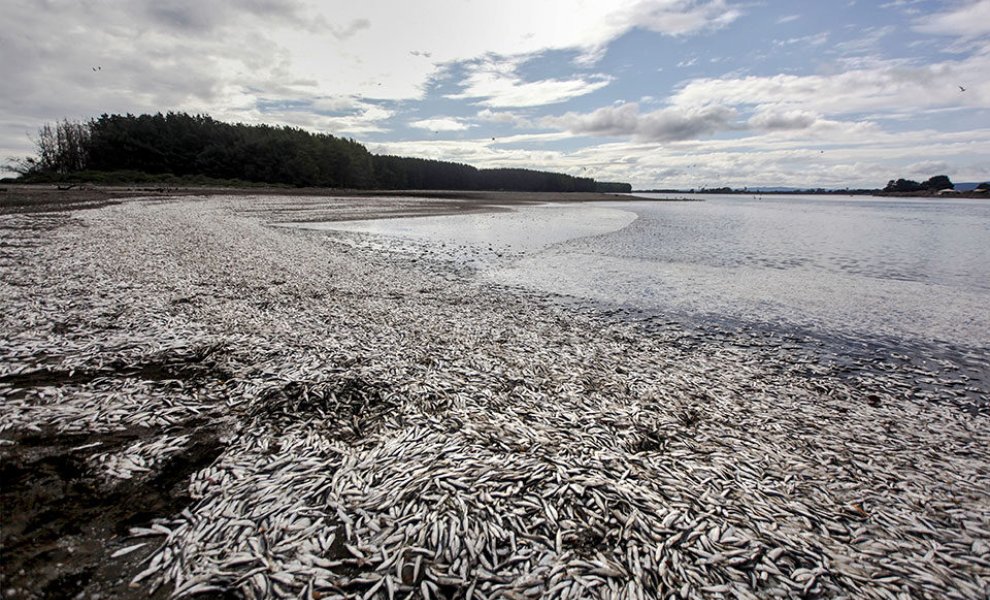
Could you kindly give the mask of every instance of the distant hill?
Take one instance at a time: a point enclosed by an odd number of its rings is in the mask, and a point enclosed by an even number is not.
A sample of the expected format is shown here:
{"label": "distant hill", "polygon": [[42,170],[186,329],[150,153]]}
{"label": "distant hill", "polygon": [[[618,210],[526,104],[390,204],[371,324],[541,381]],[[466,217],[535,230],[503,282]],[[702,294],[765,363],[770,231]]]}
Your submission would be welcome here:
{"label": "distant hill", "polygon": [[958,182],[954,184],[954,189],[961,192],[967,192],[971,191],[981,184],[981,182],[972,182],[958,183]]}

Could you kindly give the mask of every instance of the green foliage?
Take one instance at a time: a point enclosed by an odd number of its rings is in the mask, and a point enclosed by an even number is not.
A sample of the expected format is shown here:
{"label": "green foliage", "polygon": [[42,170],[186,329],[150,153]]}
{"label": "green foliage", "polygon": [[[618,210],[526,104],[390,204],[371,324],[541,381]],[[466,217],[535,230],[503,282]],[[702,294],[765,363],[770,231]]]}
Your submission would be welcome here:
{"label": "green foliage", "polygon": [[478,178],[479,170],[471,166],[464,164],[416,158],[383,155],[373,157],[373,167],[376,174],[376,187],[383,189],[434,190],[442,189],[461,190],[470,190],[481,189]]}
{"label": "green foliage", "polygon": [[468,165],[424,159],[373,155],[357,141],[304,131],[298,128],[224,123],[205,115],[171,113],[150,115],[103,115],[86,123],[63,122],[43,128],[39,134],[38,159],[28,159],[19,164],[25,181],[66,181],[117,182],[124,173],[130,182],[152,181],[170,184],[169,179],[205,178],[210,181],[234,181],[305,187],[365,188],[435,190],[592,191],[597,187],[593,179],[522,169],[477,169]]}
{"label": "green foliage", "polygon": [[903,179],[891,180],[883,190],[885,192],[896,192],[901,193],[931,191],[936,191],[954,187],[948,176],[944,175],[936,175],[922,183],[910,180]]}
{"label": "green foliage", "polygon": [[302,186],[348,187],[369,187],[374,180],[370,153],[357,142],[324,134],[313,134],[297,128],[230,124],[217,121],[208,116],[170,113],[166,115],[104,115],[90,122],[91,131],[90,168],[99,171],[130,170],[156,174],[168,173],[180,176],[198,175],[219,179],[233,179],[263,183]]}
{"label": "green foliage", "polygon": [[946,189],[952,189],[954,186],[948,176],[944,175],[940,175],[932,177],[923,184],[924,188],[930,191],[936,191]]}
{"label": "green foliage", "polygon": [[594,191],[595,182],[591,179],[574,177],[562,174],[521,169],[480,169],[464,164],[414,158],[391,156],[374,156],[374,165],[377,178],[377,187],[385,189],[436,190],[487,190],[568,192],[573,191]]}
{"label": "green foliage", "polygon": [[491,190],[550,192],[592,192],[596,189],[594,180],[589,178],[578,178],[563,174],[535,171],[523,169],[488,169],[480,171],[482,189]]}
{"label": "green foliage", "polygon": [[920,191],[924,189],[918,182],[912,180],[900,179],[895,180],[890,180],[883,191],[886,192],[913,192]]}
{"label": "green foliage", "polygon": [[45,172],[24,175],[17,179],[11,179],[6,183],[45,184],[80,184],[87,183],[105,185],[119,185],[150,184],[162,186],[213,186],[236,187],[269,187],[274,184],[247,181],[236,179],[221,179],[198,175],[155,174],[131,170],[102,171],[85,170],[64,174]]}
{"label": "green foliage", "polygon": [[596,182],[595,187],[595,191],[602,193],[632,193],[632,185],[627,183],[605,182]]}

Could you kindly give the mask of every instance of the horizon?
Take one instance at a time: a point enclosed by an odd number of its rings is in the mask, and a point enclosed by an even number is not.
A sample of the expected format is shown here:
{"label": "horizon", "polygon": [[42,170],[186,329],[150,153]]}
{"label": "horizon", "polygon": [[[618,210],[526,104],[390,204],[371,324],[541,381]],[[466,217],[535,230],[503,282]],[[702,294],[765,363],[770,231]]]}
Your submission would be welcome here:
{"label": "horizon", "polygon": [[248,124],[286,125],[358,140],[372,152],[464,163],[480,168],[527,168],[632,184],[634,189],[668,189],[791,187],[806,189],[878,188],[891,179],[923,180],[941,173],[958,182],[982,182],[990,176],[990,16],[990,0],[947,2],[896,0],[879,4],[748,3],[725,0],[659,0],[632,2],[537,3],[470,4],[451,0],[412,4],[381,2],[358,5],[275,0],[239,6],[232,0],[207,4],[178,0],[116,7],[77,5],[43,8],[18,0],[1,10],[9,25],[0,36],[0,76],[7,82],[0,94],[0,160],[34,153],[30,138],[41,125],[63,119],[83,120],[105,113],[190,112]]}

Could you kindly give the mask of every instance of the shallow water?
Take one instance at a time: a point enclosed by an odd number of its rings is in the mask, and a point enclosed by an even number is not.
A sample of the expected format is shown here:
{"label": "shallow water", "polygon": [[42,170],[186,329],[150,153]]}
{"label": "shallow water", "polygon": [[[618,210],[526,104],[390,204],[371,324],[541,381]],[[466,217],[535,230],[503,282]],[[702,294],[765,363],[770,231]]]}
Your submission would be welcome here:
{"label": "shallow water", "polygon": [[784,196],[771,197],[709,196],[705,202],[662,203],[632,202],[609,206],[633,212],[639,217],[624,229],[605,235],[575,239],[493,269],[490,274],[498,281],[612,303],[693,315],[708,315],[748,321],[792,325],[862,338],[879,336],[986,346],[990,339],[990,203],[971,200],[911,199],[879,199],[868,197]]}
{"label": "shallow water", "polygon": [[981,200],[808,196],[711,196],[700,202],[654,202],[632,199],[628,202],[527,207],[499,213],[327,223],[296,224],[301,227],[362,233],[365,240],[386,239],[391,249],[472,266],[495,282],[598,302],[692,318],[706,318],[797,327],[857,339],[888,338],[974,347],[990,346],[990,205]]}
{"label": "shallow water", "polygon": [[285,223],[281,225],[304,229],[338,231],[363,234],[366,243],[378,236],[406,242],[406,244],[387,244],[390,250],[411,253],[424,253],[433,258],[486,269],[506,264],[510,260],[536,254],[552,246],[575,239],[618,231],[637,218],[635,212],[587,204],[529,206],[503,212],[332,222]]}
{"label": "shallow water", "polygon": [[902,395],[955,404],[972,413],[990,411],[990,259],[990,203],[969,200],[881,199],[870,197],[779,196],[766,197],[706,196],[704,202],[657,202],[633,199],[599,204],[528,206],[501,213],[344,222],[291,224],[308,229],[332,230],[340,241],[400,254],[411,260],[469,269],[478,279],[546,295],[596,315],[638,323],[646,335],[655,328],[685,331],[685,341],[713,339],[766,354],[767,362],[788,370],[818,364],[839,376],[862,381],[881,376],[897,382]]}

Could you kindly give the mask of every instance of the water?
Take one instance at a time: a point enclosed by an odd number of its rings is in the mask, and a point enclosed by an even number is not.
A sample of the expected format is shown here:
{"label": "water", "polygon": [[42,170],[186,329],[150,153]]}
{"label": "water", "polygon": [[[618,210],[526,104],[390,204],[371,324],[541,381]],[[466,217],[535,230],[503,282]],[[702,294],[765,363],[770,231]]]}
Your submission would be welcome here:
{"label": "water", "polygon": [[496,282],[598,302],[686,317],[791,326],[859,339],[887,338],[976,347],[990,346],[990,203],[980,200],[853,197],[849,196],[709,196],[701,202],[653,202],[638,200],[593,204],[531,206],[498,213],[326,223],[294,224],[299,227],[363,233],[367,239],[389,240],[390,249],[473,266],[481,275]]}
{"label": "water", "polygon": [[884,378],[908,396],[955,404],[969,413],[990,413],[990,201],[960,199],[709,195],[700,202],[658,202],[639,199],[604,203],[528,206],[497,213],[288,225],[310,229],[331,230],[342,240],[468,269],[481,279],[542,294],[552,294],[605,315],[641,323],[644,328],[673,327],[685,333],[684,341],[716,339],[766,355],[766,364],[792,370],[816,364],[844,378]]}
{"label": "water", "polygon": [[741,321],[791,325],[861,338],[890,337],[978,346],[990,345],[990,203],[977,200],[883,199],[868,197],[797,196],[748,197],[707,195],[704,202],[632,202],[608,205],[613,209],[634,212],[638,218],[620,230],[603,235],[572,239],[491,269],[489,276],[498,281],[595,300],[686,315],[724,317]]}
{"label": "water", "polygon": [[974,414],[990,410],[990,202],[977,200],[812,196],[707,196],[700,202],[659,202],[635,199],[607,203],[529,206],[498,213],[289,225],[303,228],[336,231],[342,240],[468,268],[483,280],[564,297],[571,302],[649,326],[672,327],[694,332],[684,339],[718,339],[766,353],[769,361],[790,369],[802,364],[827,365],[838,376],[856,378],[886,377],[910,396],[955,404]]}
{"label": "water", "polygon": [[361,241],[366,245],[375,245],[376,238],[385,243],[377,244],[389,250],[410,254],[419,254],[472,267],[489,274],[521,257],[533,256],[555,245],[574,239],[619,231],[637,219],[635,212],[588,204],[559,204],[530,206],[492,213],[328,222],[284,223],[280,225],[296,228],[363,234]]}

